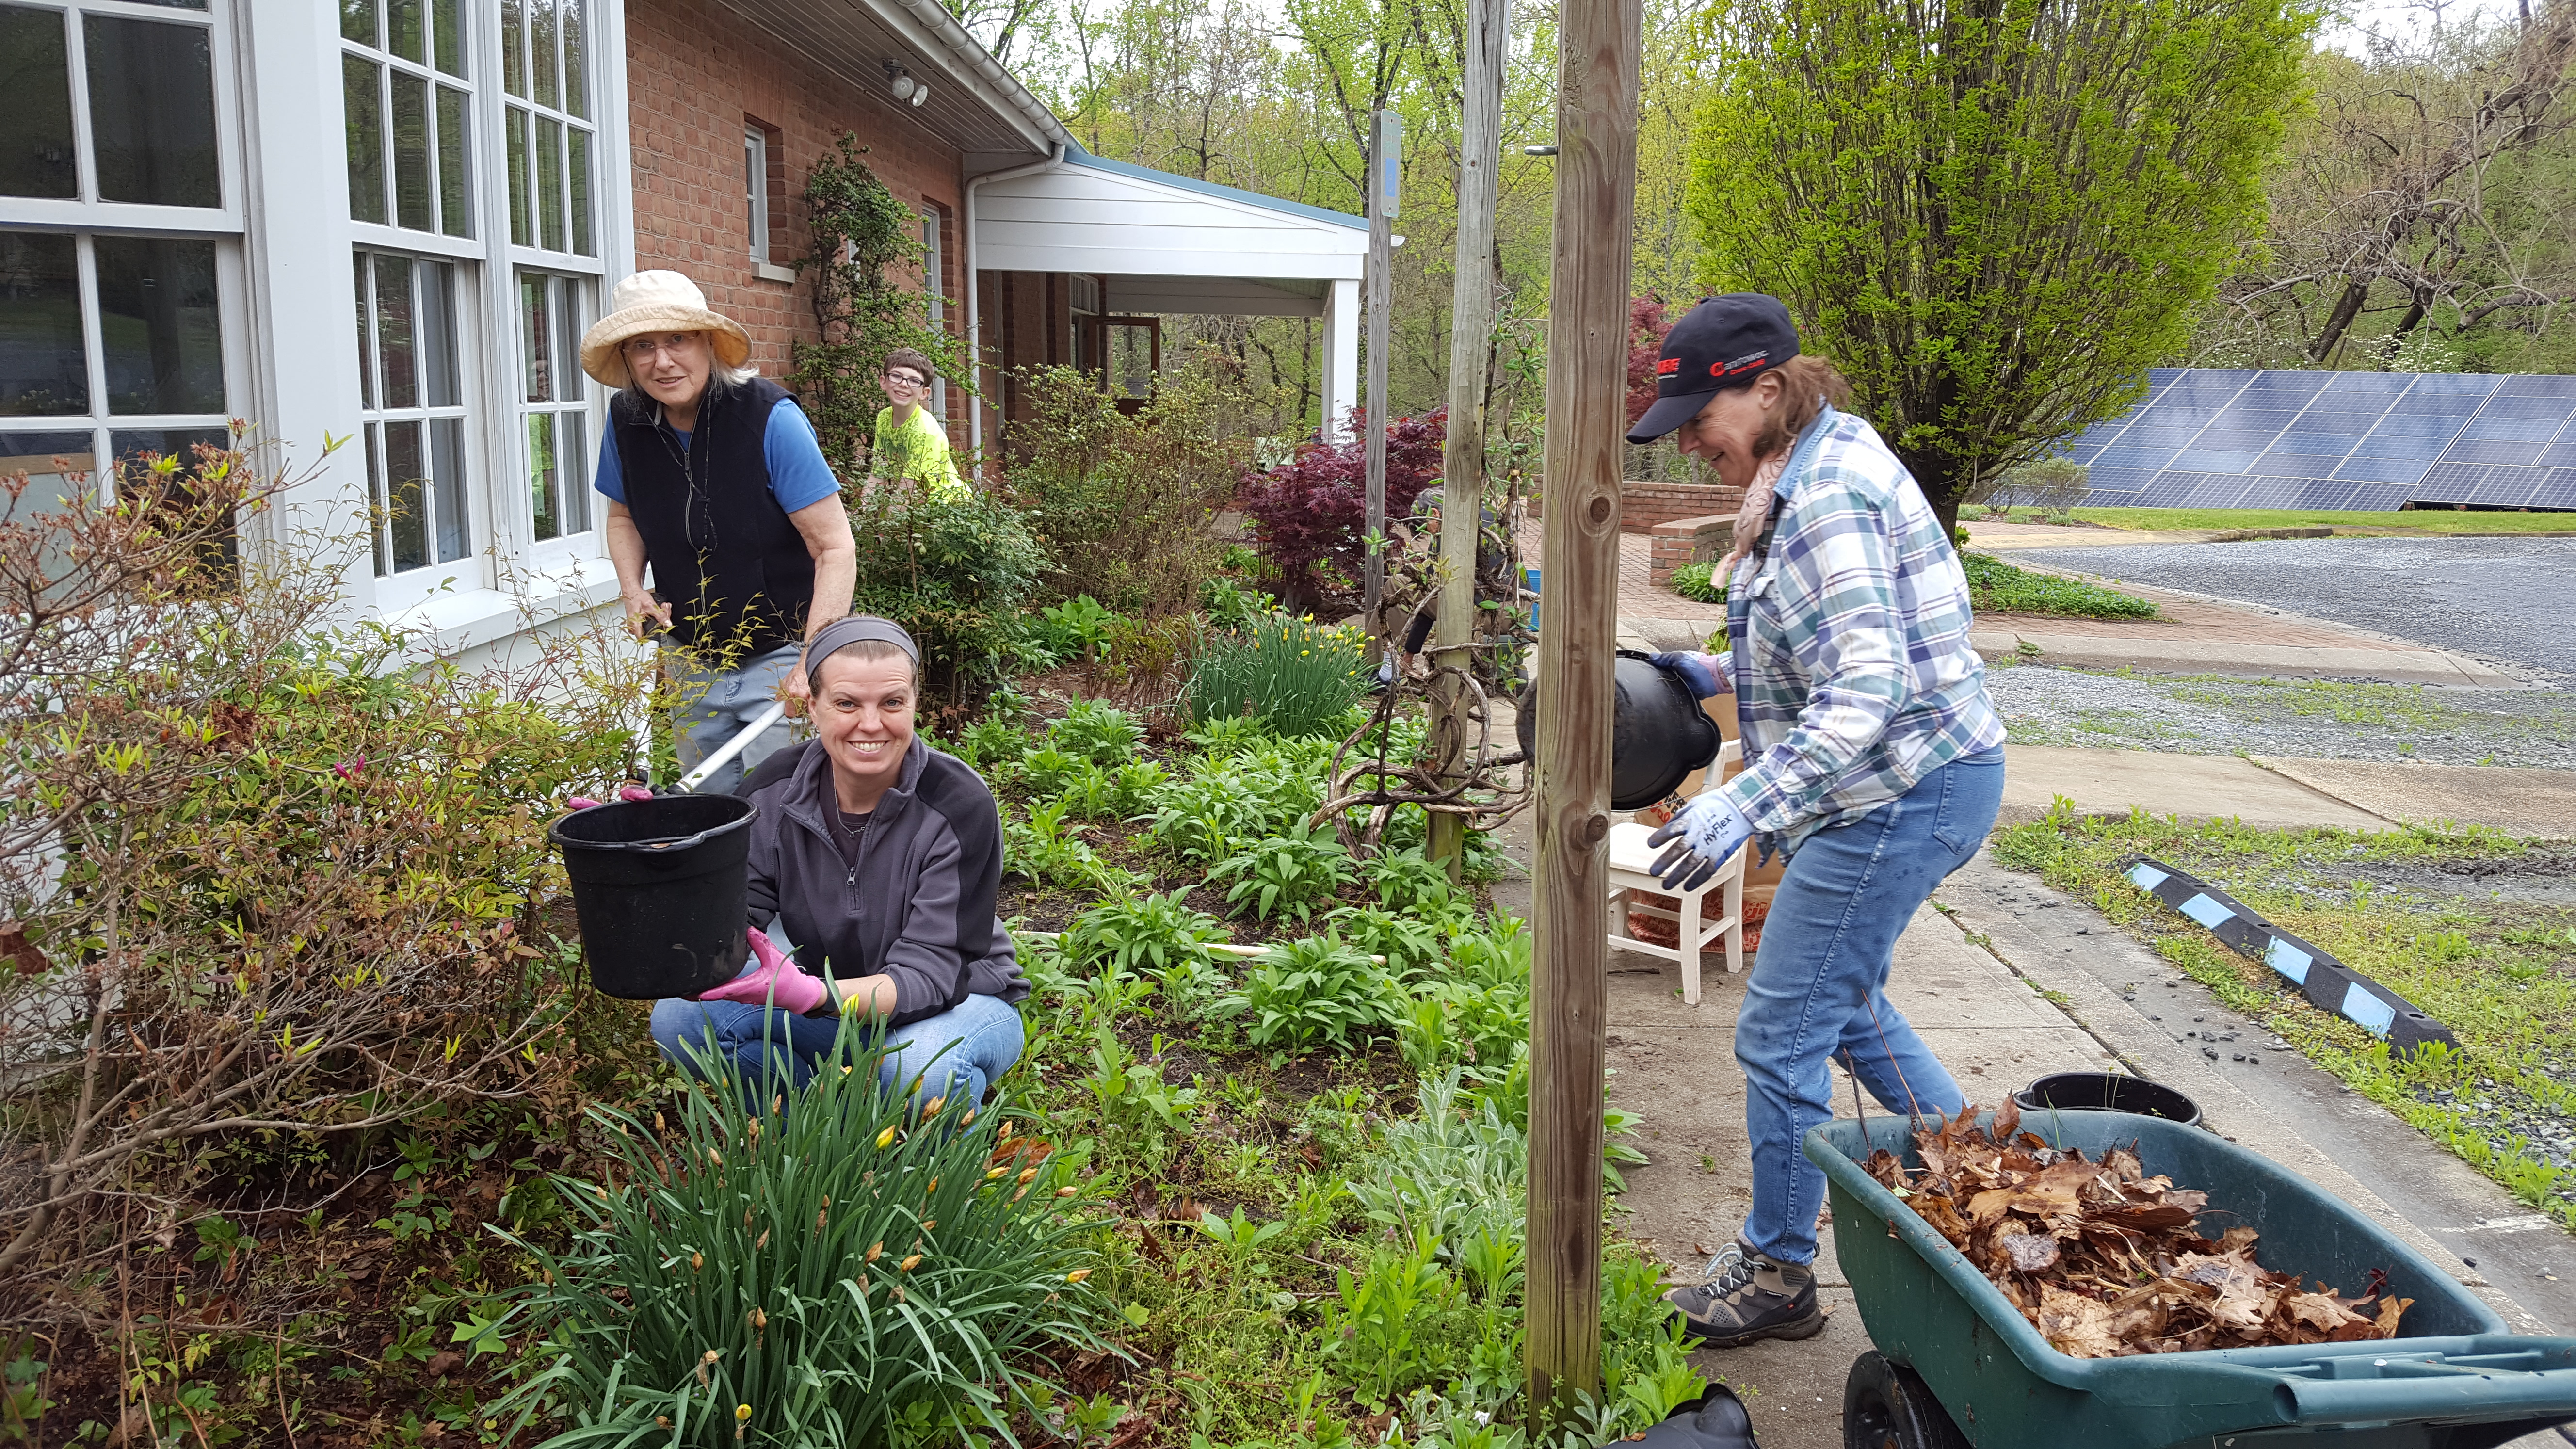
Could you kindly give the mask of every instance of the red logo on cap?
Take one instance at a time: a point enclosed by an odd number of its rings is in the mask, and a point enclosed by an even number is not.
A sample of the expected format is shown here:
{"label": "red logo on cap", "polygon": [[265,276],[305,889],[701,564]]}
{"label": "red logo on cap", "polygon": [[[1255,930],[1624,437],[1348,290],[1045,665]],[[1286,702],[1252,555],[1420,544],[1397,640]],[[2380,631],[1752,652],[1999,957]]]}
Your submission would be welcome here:
{"label": "red logo on cap", "polygon": [[1658,361],[1657,372],[1659,376],[1677,374],[1680,367],[1679,358],[1663,358]]}
{"label": "red logo on cap", "polygon": [[1767,362],[1768,353],[1767,349],[1743,355],[1731,360],[1712,364],[1710,370],[1712,376],[1723,377],[1736,373],[1758,369]]}

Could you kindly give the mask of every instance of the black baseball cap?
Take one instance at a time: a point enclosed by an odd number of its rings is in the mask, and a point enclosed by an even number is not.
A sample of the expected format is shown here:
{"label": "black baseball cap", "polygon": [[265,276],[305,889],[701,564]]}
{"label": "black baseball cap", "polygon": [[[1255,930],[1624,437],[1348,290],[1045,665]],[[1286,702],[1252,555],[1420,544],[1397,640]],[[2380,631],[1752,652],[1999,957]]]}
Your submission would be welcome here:
{"label": "black baseball cap", "polygon": [[1786,307],[1775,298],[1759,293],[1734,293],[1704,299],[1671,328],[1658,358],[1658,399],[1625,436],[1631,444],[1649,443],[1688,422],[1718,392],[1750,383],[1763,372],[1798,356],[1797,334]]}

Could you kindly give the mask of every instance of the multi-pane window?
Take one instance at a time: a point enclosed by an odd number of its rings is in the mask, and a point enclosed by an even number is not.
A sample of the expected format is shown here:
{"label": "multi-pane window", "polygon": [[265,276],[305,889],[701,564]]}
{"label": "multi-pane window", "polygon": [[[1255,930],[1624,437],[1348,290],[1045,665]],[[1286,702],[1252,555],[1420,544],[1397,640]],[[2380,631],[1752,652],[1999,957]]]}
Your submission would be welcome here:
{"label": "multi-pane window", "polygon": [[583,533],[590,529],[588,495],[590,463],[588,398],[580,365],[579,342],[585,330],[590,282],[582,278],[523,271],[517,274],[521,381],[521,414],[534,540],[543,541]]}
{"label": "multi-pane window", "polygon": [[205,208],[224,203],[215,113],[214,35],[206,0],[161,0],[170,13],[140,16],[133,5],[0,4],[0,196]]}
{"label": "multi-pane window", "polygon": [[583,256],[596,255],[592,211],[592,127],[585,54],[586,22],[581,0],[501,0],[503,119],[509,174],[511,240],[518,245]]}
{"label": "multi-pane window", "polygon": [[351,216],[357,220],[459,237],[473,236],[470,171],[472,94],[466,53],[464,0],[339,0],[343,47],[341,59]]}
{"label": "multi-pane window", "polygon": [[[942,214],[934,207],[923,207],[918,214],[921,238],[924,246],[924,268],[926,319],[933,329],[942,328],[946,314],[944,252],[942,242]],[[928,403],[933,414],[943,418],[947,417],[947,382],[945,378],[935,379]]]}
{"label": "multi-pane window", "polygon": [[365,456],[372,508],[376,573],[387,576],[461,560],[471,551],[472,528],[463,380],[460,376],[456,265],[442,260],[362,249],[355,253],[356,314]]}
{"label": "multi-pane window", "polygon": [[0,473],[58,474],[50,459],[61,455],[71,471],[88,473],[107,486],[97,460],[151,454],[187,457],[195,443],[221,444],[226,436],[225,356],[216,240],[173,236],[118,236],[0,230],[0,434]]}
{"label": "multi-pane window", "polygon": [[744,163],[746,207],[750,256],[756,261],[766,262],[771,260],[768,184],[768,139],[764,129],[755,125],[746,125],[744,139],[745,152]]}

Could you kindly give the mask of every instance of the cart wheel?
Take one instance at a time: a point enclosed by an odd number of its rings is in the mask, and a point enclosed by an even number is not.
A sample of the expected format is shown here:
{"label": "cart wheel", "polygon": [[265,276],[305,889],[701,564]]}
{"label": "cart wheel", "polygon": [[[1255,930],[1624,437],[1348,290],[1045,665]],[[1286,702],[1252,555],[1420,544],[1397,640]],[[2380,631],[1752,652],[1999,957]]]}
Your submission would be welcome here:
{"label": "cart wheel", "polygon": [[1844,1449],[1974,1449],[1914,1371],[1892,1363],[1873,1350],[1857,1357],[1847,1379],[1843,1411]]}

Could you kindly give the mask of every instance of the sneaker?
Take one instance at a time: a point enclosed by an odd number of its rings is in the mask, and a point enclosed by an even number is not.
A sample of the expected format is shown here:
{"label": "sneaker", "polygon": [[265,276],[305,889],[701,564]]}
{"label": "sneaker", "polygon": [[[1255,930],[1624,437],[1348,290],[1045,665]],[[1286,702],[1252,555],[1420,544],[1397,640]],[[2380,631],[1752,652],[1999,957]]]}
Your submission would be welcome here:
{"label": "sneaker", "polygon": [[1815,1336],[1824,1326],[1811,1265],[1789,1264],[1748,1249],[1740,1243],[1731,1243],[1710,1262],[1704,1282],[1675,1289],[1664,1295],[1681,1319],[1686,1338],[1704,1347],[1736,1347],[1766,1338],[1797,1340]]}

